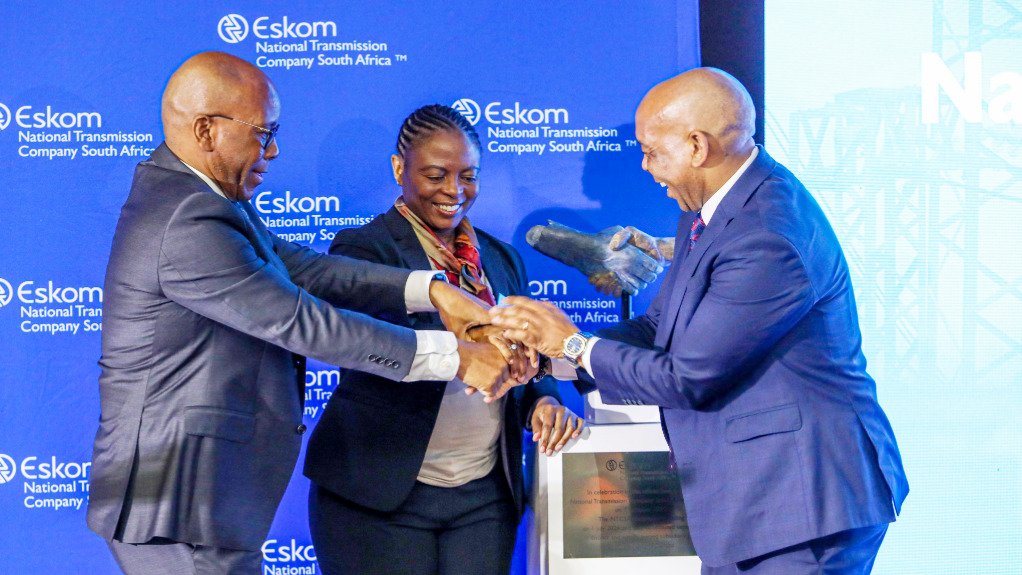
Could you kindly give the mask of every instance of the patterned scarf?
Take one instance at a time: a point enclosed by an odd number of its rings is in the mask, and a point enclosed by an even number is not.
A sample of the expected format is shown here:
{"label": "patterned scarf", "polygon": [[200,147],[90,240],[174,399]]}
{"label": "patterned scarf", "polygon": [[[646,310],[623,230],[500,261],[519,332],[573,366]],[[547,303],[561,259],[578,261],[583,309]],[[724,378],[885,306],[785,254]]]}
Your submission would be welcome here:
{"label": "patterned scarf", "polygon": [[408,208],[400,196],[395,203],[395,207],[411,225],[420,243],[434,267],[445,272],[450,283],[458,286],[491,305],[495,305],[495,301],[490,290],[481,265],[477,236],[467,217],[463,217],[455,230],[453,250],[428,226]]}

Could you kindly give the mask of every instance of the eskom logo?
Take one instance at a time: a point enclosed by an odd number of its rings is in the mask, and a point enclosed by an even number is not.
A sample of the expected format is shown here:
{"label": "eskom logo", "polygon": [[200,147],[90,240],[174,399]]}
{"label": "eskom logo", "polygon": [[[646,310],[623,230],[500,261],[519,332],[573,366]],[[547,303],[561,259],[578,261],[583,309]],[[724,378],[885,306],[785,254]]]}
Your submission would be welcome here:
{"label": "eskom logo", "polygon": [[288,542],[282,542],[278,546],[278,540],[274,539],[266,540],[261,548],[264,560],[269,563],[286,562],[312,562],[317,561],[317,557],[313,545],[301,545],[293,538]]}
{"label": "eskom logo", "polygon": [[[58,128],[102,128],[102,115],[98,112],[62,112],[54,109],[52,105],[46,105],[45,111],[34,111],[33,105],[25,105],[17,108],[13,115],[15,121],[19,127],[28,129],[37,128],[43,129]],[[8,113],[8,124],[10,121]]]}
{"label": "eskom logo", "polygon": [[478,123],[481,118],[481,108],[473,99],[463,98],[456,101],[451,107],[458,112],[468,121],[474,126]]}
{"label": "eskom logo", "polygon": [[273,20],[268,16],[261,16],[254,19],[250,26],[246,18],[238,14],[233,13],[224,16],[219,20],[217,28],[218,35],[227,43],[236,44],[246,39],[250,30],[255,37],[263,40],[274,39],[303,39],[311,37],[338,37],[337,24],[333,21],[297,21],[290,19],[286,15],[277,20]]}
{"label": "eskom logo", "polygon": [[[60,462],[55,455],[42,460],[35,456],[30,456],[23,459],[20,466],[21,474],[24,479],[32,481],[39,480],[67,480],[88,479],[92,462]],[[12,480],[18,474],[18,465],[13,458],[5,454],[0,453],[0,485]]]}
{"label": "eskom logo", "polygon": [[15,477],[17,470],[17,464],[11,457],[5,454],[0,454],[0,485],[5,484]]}
{"label": "eskom logo", "polygon": [[0,102],[0,130],[6,129],[6,128],[10,123],[12,115],[10,110],[7,106]]}
{"label": "eskom logo", "polygon": [[453,103],[451,107],[460,113],[474,126],[484,119],[490,124],[499,125],[526,125],[565,124],[569,123],[569,111],[564,108],[529,108],[516,101],[511,105],[504,106],[501,101],[494,101],[482,106],[473,100],[466,98],[462,98]]}
{"label": "eskom logo", "polygon": [[6,280],[0,277],[0,308],[4,307],[12,300],[14,291],[12,285]]}
{"label": "eskom logo", "polygon": [[103,292],[102,288],[94,286],[66,287],[56,286],[52,280],[48,280],[45,287],[36,287],[34,280],[27,280],[18,285],[17,294],[20,301],[25,304],[66,304],[103,303]]}
{"label": "eskom logo", "polygon": [[319,196],[315,197],[293,196],[290,190],[285,190],[283,198],[273,196],[274,191],[264,191],[255,196],[254,205],[259,212],[267,214],[308,213],[337,212],[341,210],[339,198],[335,196]]}
{"label": "eskom logo", "polygon": [[229,14],[222,17],[219,21],[217,31],[222,40],[232,44],[240,42],[247,37],[249,30],[249,26],[247,20],[242,16],[238,14]]}

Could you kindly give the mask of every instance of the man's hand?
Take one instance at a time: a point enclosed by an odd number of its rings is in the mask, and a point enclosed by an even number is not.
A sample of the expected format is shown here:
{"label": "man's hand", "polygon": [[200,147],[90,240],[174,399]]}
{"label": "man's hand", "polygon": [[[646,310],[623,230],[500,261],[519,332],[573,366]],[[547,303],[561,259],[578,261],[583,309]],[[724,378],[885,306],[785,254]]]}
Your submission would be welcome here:
{"label": "man's hand", "polygon": [[534,442],[538,443],[538,450],[549,456],[562,449],[569,440],[579,437],[584,426],[584,420],[562,405],[554,397],[544,396],[537,400],[532,412],[531,425]]}
{"label": "man's hand", "polygon": [[458,340],[458,352],[460,360],[457,377],[467,385],[483,393],[485,402],[490,403],[502,397],[512,388],[522,383],[511,376],[508,364],[496,347],[488,343],[480,343]]}
{"label": "man's hand", "polygon": [[541,354],[557,358],[563,357],[563,343],[565,339],[579,330],[561,309],[549,302],[542,302],[519,296],[512,296],[505,299],[503,304],[490,309],[489,317],[493,324],[504,329],[503,335],[510,340],[521,342]]}
{"label": "man's hand", "polygon": [[[467,340],[479,343],[490,343],[498,350],[508,364],[511,376],[521,383],[529,382],[538,372],[539,366],[539,358],[537,353],[523,344],[513,342],[504,337],[502,329],[491,324],[469,328],[467,334]],[[469,393],[473,388],[465,391]]]}
{"label": "man's hand", "polygon": [[635,247],[657,262],[661,266],[669,265],[674,256],[674,238],[656,238],[629,225],[613,234],[609,243],[610,250],[619,250],[629,244]]}
{"label": "man's hand", "polygon": [[467,332],[472,327],[489,323],[489,319],[486,311],[490,306],[462,289],[442,281],[431,281],[429,288],[429,294],[430,300],[437,309],[444,326],[460,339],[468,339]]}

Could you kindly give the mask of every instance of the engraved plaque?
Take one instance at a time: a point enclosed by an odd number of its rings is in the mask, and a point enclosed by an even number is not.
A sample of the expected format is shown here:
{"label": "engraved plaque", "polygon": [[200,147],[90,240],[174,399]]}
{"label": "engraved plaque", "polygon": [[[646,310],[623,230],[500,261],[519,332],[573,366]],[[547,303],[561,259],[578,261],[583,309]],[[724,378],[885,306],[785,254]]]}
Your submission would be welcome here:
{"label": "engraved plaque", "polygon": [[677,473],[671,469],[667,451],[626,453],[616,452],[563,454],[564,500],[564,558],[650,557],[695,555],[690,537]]}

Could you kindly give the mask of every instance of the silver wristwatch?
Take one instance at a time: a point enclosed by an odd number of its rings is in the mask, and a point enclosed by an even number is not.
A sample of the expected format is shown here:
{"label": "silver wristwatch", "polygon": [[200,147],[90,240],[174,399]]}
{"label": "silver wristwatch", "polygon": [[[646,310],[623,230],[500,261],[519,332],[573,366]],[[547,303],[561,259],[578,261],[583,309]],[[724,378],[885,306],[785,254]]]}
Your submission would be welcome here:
{"label": "silver wristwatch", "polygon": [[580,331],[564,339],[562,350],[565,358],[572,367],[576,369],[580,367],[580,360],[587,346],[589,339],[593,337],[592,333]]}

